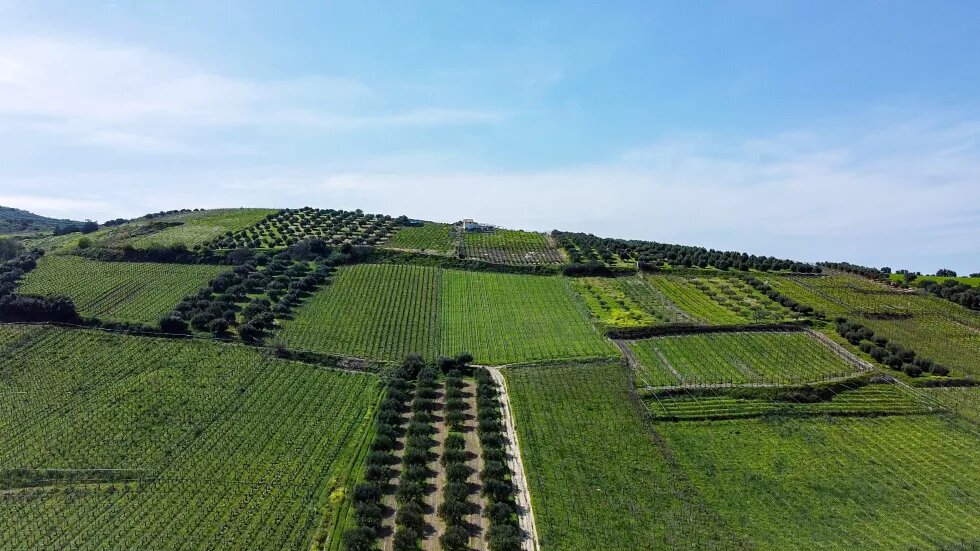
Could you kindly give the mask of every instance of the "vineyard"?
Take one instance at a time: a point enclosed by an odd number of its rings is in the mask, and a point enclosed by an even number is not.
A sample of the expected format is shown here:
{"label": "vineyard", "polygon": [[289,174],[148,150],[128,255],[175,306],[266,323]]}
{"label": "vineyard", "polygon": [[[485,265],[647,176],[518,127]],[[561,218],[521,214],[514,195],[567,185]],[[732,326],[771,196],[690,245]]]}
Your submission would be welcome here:
{"label": "vineyard", "polygon": [[628,550],[656,548],[724,548],[738,544],[715,519],[658,448],[640,412],[632,405],[626,373],[620,365],[603,365],[523,368],[505,370],[542,548],[566,550]]}
{"label": "vineyard", "polygon": [[771,323],[791,319],[796,317],[790,310],[776,303],[740,279],[732,277],[690,277],[662,275],[646,276],[648,281],[668,300],[700,323],[715,325],[737,325],[755,323]]}
{"label": "vineyard", "polygon": [[308,547],[318,527],[329,519],[328,495],[345,484],[377,398],[377,379],[368,375],[333,372],[265,357],[248,348],[210,343],[116,336],[104,332],[4,326],[0,330],[0,353],[3,359],[0,470],[4,487],[0,500],[0,548],[61,548],[86,547],[135,548],[217,547],[288,548]]}
{"label": "vineyard", "polygon": [[564,260],[560,251],[548,236],[539,233],[510,230],[497,229],[491,232],[465,232],[463,238],[461,252],[464,257],[482,260],[495,263],[525,265],[546,264],[559,264]]}
{"label": "vineyard", "polygon": [[340,269],[333,283],[319,291],[295,312],[294,319],[280,321],[279,339],[288,347],[321,352],[384,360],[399,360],[411,353],[420,353],[432,359],[439,351],[438,302],[443,272],[437,269],[414,266],[386,265],[358,265]]}
{"label": "vineyard", "polygon": [[385,239],[395,227],[395,221],[389,216],[366,214],[360,211],[348,211],[328,209],[316,209],[307,207],[300,209],[287,209],[269,214],[247,227],[225,232],[209,244],[217,249],[229,249],[245,247],[256,249],[261,248],[282,248],[309,239],[320,239],[331,245],[340,245],[347,243],[354,245],[376,245]]}
{"label": "vineyard", "polygon": [[426,223],[421,226],[399,228],[384,245],[387,248],[419,251],[428,253],[445,254],[454,252],[457,246],[453,226],[448,224],[432,223]]}
{"label": "vineyard", "polygon": [[872,418],[787,418],[659,424],[657,429],[665,437],[677,461],[691,477],[699,493],[732,534],[752,548],[789,549],[834,547],[844,549],[967,549],[975,546],[980,529],[980,472],[975,467],[980,457],[976,427],[965,422],[933,416],[901,416]]}
{"label": "vineyard", "polygon": [[720,389],[708,392],[685,394],[652,394],[645,399],[653,418],[664,421],[675,420],[681,421],[744,418],[784,415],[793,416],[867,416],[921,414],[931,412],[935,409],[904,388],[892,384],[854,385],[844,384],[824,400],[813,400],[788,392],[782,394],[774,393],[772,397],[760,396],[740,396],[736,393]]}
{"label": "vineyard", "polygon": [[590,324],[584,311],[577,306],[563,278],[446,270],[443,275],[440,302],[441,351],[443,355],[454,355],[465,350],[473,355],[476,363],[491,365],[575,358],[614,357],[616,348]]}
{"label": "vineyard", "polygon": [[497,364],[568,358],[612,357],[616,350],[590,325],[583,312],[578,309],[561,278],[459,271],[415,266],[385,265],[360,265],[341,269],[333,284],[322,289],[297,311],[294,319],[281,322],[280,338],[286,346],[322,352],[384,360],[397,360],[410,353],[419,353],[431,358],[439,354],[453,356],[464,351],[472,354],[478,363]]}
{"label": "vineyard", "polygon": [[953,375],[980,375],[980,315],[952,303],[935,297],[899,290],[852,275],[833,275],[818,277],[769,277],[769,283],[777,291],[799,302],[823,311],[829,316],[844,316],[861,323],[883,336],[953,369]]}
{"label": "vineyard", "polygon": [[634,353],[642,366],[636,381],[645,386],[657,387],[662,386],[738,384],[795,384],[820,381],[854,374],[858,371],[857,367],[805,332],[767,332],[741,333],[707,333],[690,335],[658,337],[629,342],[628,346]]}
{"label": "vineyard", "polygon": [[18,288],[18,292],[42,295],[65,295],[72,299],[81,315],[114,320],[154,323],[170,311],[186,295],[207,284],[209,279],[229,268],[221,266],[149,263],[105,262],[94,261],[72,256],[45,255]]}
{"label": "vineyard", "polygon": [[664,314],[658,317],[653,316],[628,296],[619,280],[612,278],[577,278],[572,281],[572,287],[582,298],[593,317],[598,323],[608,327],[642,327],[656,324],[673,318]]}

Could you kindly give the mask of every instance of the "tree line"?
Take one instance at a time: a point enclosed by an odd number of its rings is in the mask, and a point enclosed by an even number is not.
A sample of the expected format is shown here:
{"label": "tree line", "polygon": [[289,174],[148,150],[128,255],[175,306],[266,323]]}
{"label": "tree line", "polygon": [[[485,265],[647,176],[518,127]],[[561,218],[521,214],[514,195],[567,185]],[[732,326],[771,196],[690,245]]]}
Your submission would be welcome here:
{"label": "tree line", "polygon": [[582,233],[562,232],[555,230],[551,234],[568,253],[572,264],[584,264],[597,263],[609,265],[615,263],[617,257],[624,261],[642,263],[650,268],[658,268],[665,265],[704,268],[711,267],[722,270],[788,271],[802,273],[820,273],[820,268],[812,264],[767,256],[751,255],[745,252],[721,251],[694,246],[688,246],[637,240],[627,240],[608,238],[601,238],[591,234]]}

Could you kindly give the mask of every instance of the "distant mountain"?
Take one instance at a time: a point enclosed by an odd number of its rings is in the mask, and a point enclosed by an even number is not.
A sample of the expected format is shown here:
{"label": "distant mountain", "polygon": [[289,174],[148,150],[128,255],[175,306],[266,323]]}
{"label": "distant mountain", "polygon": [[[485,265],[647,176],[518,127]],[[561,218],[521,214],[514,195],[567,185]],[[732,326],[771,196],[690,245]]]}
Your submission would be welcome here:
{"label": "distant mountain", "polygon": [[0,206],[0,234],[14,234],[33,233],[53,231],[56,227],[71,224],[77,224],[78,222],[65,219],[56,219],[42,216],[23,210],[10,207]]}

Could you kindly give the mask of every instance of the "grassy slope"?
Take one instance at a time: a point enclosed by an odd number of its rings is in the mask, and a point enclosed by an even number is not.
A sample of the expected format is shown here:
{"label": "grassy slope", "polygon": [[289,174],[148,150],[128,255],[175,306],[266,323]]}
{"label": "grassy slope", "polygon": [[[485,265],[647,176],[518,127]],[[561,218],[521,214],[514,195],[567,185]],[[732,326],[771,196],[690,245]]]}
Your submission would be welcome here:
{"label": "grassy slope", "polygon": [[322,289],[298,309],[293,320],[284,321],[279,335],[288,346],[321,352],[384,360],[400,360],[410,353],[420,353],[431,359],[438,353],[438,327],[436,323],[437,300],[443,271],[426,267],[384,264],[380,265],[360,265],[342,268],[335,277],[333,284]]}
{"label": "grassy slope", "polygon": [[698,497],[672,467],[629,396],[629,383],[622,365],[605,365],[529,368],[505,370],[542,548],[546,550],[625,550],[666,548],[738,548],[738,542],[702,507]]}
{"label": "grassy slope", "polygon": [[[182,225],[168,228],[156,233],[136,238],[130,242],[135,248],[144,248],[154,244],[168,245],[178,243],[182,243],[190,247],[194,245],[203,244],[222,235],[228,231],[235,231],[253,225],[269,214],[276,212],[276,209],[219,209],[176,216],[173,221],[183,221]],[[171,220],[169,218],[156,220]]]}
{"label": "grassy slope", "polygon": [[703,292],[690,283],[688,278],[677,276],[653,275],[647,279],[670,301],[693,318],[703,323],[713,325],[733,325],[749,323],[750,320],[717,303]]}
{"label": "grassy slope", "polygon": [[17,292],[45,295],[58,294],[70,296],[83,316],[92,316],[108,319],[154,323],[171,310],[185,296],[196,291],[218,274],[230,268],[226,266],[146,263],[100,262],[72,256],[49,256],[42,257],[35,269],[26,276]]}
{"label": "grassy slope", "polygon": [[65,491],[26,490],[33,498],[0,500],[0,548],[107,546],[113,548],[238,547],[283,549],[308,546],[334,481],[351,462],[379,392],[376,376],[341,373],[263,357],[252,349],[203,341],[183,341],[117,336],[102,332],[5,326],[0,328],[3,375],[0,379],[0,471],[13,468],[67,468],[78,480],[106,478],[107,474],[90,469],[117,469],[143,482],[77,487],[67,500]]}
{"label": "grassy slope", "polygon": [[[815,339],[804,333],[762,333],[719,333],[651,338],[628,343],[645,369],[639,376],[640,380],[654,386],[663,385],[717,383],[790,383],[813,382],[854,373],[856,369]],[[681,376],[680,381],[662,360],[661,354]]]}
{"label": "grassy slope", "polygon": [[[972,286],[980,286],[980,277],[970,277],[966,276],[952,277],[943,277],[931,275],[922,275],[924,276],[919,276],[913,281],[913,285],[921,281],[933,281],[938,283],[942,283],[948,280],[952,280]],[[903,275],[899,274],[891,274],[890,280],[898,282],[904,281]]]}
{"label": "grassy slope", "polygon": [[980,456],[976,426],[931,415],[902,417],[858,418],[770,419],[662,424],[660,429],[712,508],[725,518],[737,533],[761,549],[814,548],[865,549],[953,548],[957,543],[968,549],[980,544],[980,472],[975,467]]}

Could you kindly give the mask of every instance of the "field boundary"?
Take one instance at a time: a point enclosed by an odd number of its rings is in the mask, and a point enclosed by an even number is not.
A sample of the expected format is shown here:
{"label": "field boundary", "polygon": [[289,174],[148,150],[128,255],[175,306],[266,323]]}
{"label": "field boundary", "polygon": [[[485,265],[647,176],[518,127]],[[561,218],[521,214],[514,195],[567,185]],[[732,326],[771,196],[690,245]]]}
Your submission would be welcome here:
{"label": "field boundary", "polygon": [[716,325],[672,324],[632,328],[622,328],[610,329],[605,332],[606,336],[614,340],[636,340],[654,337],[695,334],[720,333],[755,332],[802,332],[812,325],[812,320],[796,320],[779,323],[757,324]]}
{"label": "field boundary", "polygon": [[514,476],[514,483],[518,490],[516,499],[519,510],[519,524],[528,537],[522,543],[523,551],[540,551],[540,546],[527,477],[525,472],[513,414],[510,403],[506,379],[500,371],[501,368],[481,366],[486,367],[499,387],[499,398],[501,402],[505,430],[513,448],[511,451],[509,463]]}

